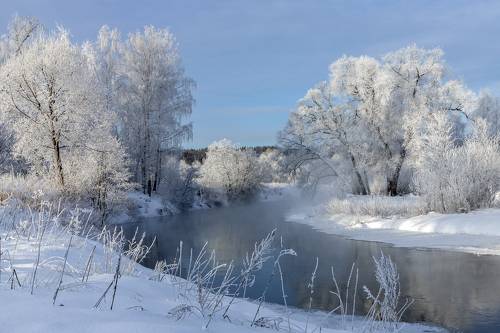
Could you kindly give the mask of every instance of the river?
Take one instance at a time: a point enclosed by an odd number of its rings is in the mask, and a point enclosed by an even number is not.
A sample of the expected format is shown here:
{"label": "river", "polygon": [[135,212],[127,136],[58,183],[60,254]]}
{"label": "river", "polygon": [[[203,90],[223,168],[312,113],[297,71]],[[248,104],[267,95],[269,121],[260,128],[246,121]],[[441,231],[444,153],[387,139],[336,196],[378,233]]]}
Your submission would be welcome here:
{"label": "river", "polygon": [[[166,259],[169,263],[174,260],[181,240],[184,250],[192,248],[195,254],[208,242],[208,248],[215,251],[219,261],[228,262],[232,260],[239,264],[246,253],[252,251],[254,244],[276,228],[278,238],[282,239],[285,247],[295,249],[297,256],[283,257],[282,264],[285,290],[288,304],[300,308],[308,307],[309,297],[308,285],[317,257],[319,265],[315,286],[313,307],[317,309],[330,310],[336,305],[335,297],[329,292],[333,287],[331,272],[332,266],[338,281],[345,286],[353,262],[359,269],[359,287],[356,311],[361,315],[367,308],[361,286],[365,285],[376,291],[373,257],[378,257],[382,251],[396,263],[400,276],[402,295],[413,299],[414,303],[404,316],[406,322],[424,321],[464,332],[500,332],[500,256],[479,255],[430,249],[417,249],[396,247],[383,243],[351,240],[317,231],[306,225],[286,221],[285,216],[294,204],[283,200],[235,205],[228,207],[193,211],[171,216],[148,218],[127,225],[126,230],[129,235],[136,227],[150,237],[156,236],[157,242],[144,264],[153,268],[156,261]],[[272,264],[269,260],[264,267],[256,276],[256,284],[247,291],[247,297],[256,298],[260,296],[272,269]],[[280,279],[276,277],[266,298],[267,302],[283,304]]]}

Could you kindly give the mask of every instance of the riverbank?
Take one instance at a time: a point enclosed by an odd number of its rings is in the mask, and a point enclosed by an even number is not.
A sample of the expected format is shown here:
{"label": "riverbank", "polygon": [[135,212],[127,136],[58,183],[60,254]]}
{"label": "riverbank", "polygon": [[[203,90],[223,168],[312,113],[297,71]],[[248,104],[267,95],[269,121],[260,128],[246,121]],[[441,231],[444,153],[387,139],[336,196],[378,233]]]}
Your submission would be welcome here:
{"label": "riverbank", "polygon": [[[80,212],[60,213],[47,203],[40,203],[40,208],[29,212],[16,207],[3,206],[1,210],[2,218],[0,229],[2,256],[0,262],[0,297],[2,297],[0,323],[3,330],[11,332],[168,332],[177,333],[209,331],[214,332],[273,332],[280,328],[288,331],[287,313],[290,313],[291,332],[318,331],[335,333],[352,331],[346,327],[340,327],[340,317],[322,312],[295,310],[288,312],[281,306],[264,304],[259,313],[260,322],[264,327],[250,327],[258,305],[256,301],[237,299],[229,311],[227,319],[223,319],[221,310],[229,303],[229,298],[225,296],[214,311],[202,312],[198,290],[192,283],[159,269],[151,270],[135,263],[128,258],[142,258],[148,247],[137,238],[135,243],[128,241],[115,229],[85,233],[84,237],[76,235],[88,228],[86,215]],[[415,324],[404,325],[402,332],[412,333],[423,332],[442,332],[441,329]],[[364,323],[355,317],[355,327],[359,328]],[[119,248],[128,249],[121,255],[117,252]],[[208,320],[213,314],[213,321]]]}
{"label": "riverbank", "polygon": [[378,217],[366,215],[332,214],[318,206],[297,212],[292,212],[287,216],[287,220],[307,224],[320,231],[358,240],[375,241],[388,243],[401,247],[434,248],[478,254],[487,254],[500,255],[500,209],[484,209],[467,213],[447,214],[430,213],[411,217],[400,217],[396,216]]}

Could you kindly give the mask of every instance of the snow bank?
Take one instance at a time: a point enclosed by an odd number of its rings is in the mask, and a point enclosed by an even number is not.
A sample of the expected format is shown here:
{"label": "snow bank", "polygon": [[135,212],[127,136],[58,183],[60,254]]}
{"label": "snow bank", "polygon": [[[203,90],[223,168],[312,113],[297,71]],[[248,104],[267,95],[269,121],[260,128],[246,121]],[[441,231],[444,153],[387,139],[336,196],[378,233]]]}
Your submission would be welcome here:
{"label": "snow bank", "polygon": [[486,210],[475,211],[467,213],[457,214],[446,214],[430,213],[425,215],[404,219],[387,219],[374,221],[366,223],[366,227],[374,229],[388,228],[406,231],[411,231],[429,233],[462,234],[479,235],[500,236],[500,209],[484,209]]}
{"label": "snow bank", "polygon": [[[3,208],[0,234],[2,242],[2,256],[0,262],[0,314],[0,326],[4,332],[108,332],[112,333],[143,332],[159,332],[186,333],[206,331],[211,332],[276,332],[274,328],[250,327],[257,305],[254,301],[240,299],[236,300],[228,313],[230,320],[225,320],[219,315],[215,317],[208,329],[204,328],[207,318],[203,318],[194,311],[181,319],[172,317],[169,313],[172,309],[183,305],[187,297],[193,297],[192,303],[196,304],[196,295],[188,296],[179,294],[179,286],[186,285],[186,281],[167,274],[164,279],[157,279],[159,273],[139,265],[122,256],[121,265],[121,275],[118,281],[113,309],[111,310],[113,288],[109,289],[119,257],[112,249],[87,237],[71,236],[72,230],[82,230],[78,217],[63,227],[55,220],[34,215],[24,216],[14,209],[8,212]],[[292,332],[303,332],[308,324],[309,330],[330,333],[348,332],[339,329],[339,317],[329,316],[324,312],[307,313],[301,310],[293,310],[290,321]],[[258,314],[277,323],[283,329],[285,324],[285,311],[283,306],[265,304]],[[411,333],[424,332],[443,332],[442,329],[416,324],[403,325],[403,332]],[[61,287],[54,305],[53,298],[62,275]],[[224,299],[221,307],[228,303],[228,299]],[[89,274],[88,279],[83,278],[87,270]],[[109,237],[107,242],[113,242],[114,237]],[[68,252],[67,261],[63,258]],[[97,301],[104,295],[102,302]],[[34,287],[31,293],[32,281]]]}
{"label": "snow bank", "polygon": [[430,213],[413,217],[405,218],[395,217],[385,218],[366,216],[342,215],[326,215],[313,210],[308,213],[291,214],[286,218],[290,221],[305,223],[321,231],[344,236],[355,239],[386,242],[403,247],[415,247],[438,248],[450,250],[455,250],[480,254],[493,254],[500,255],[500,209],[485,209],[468,213],[446,214]]}

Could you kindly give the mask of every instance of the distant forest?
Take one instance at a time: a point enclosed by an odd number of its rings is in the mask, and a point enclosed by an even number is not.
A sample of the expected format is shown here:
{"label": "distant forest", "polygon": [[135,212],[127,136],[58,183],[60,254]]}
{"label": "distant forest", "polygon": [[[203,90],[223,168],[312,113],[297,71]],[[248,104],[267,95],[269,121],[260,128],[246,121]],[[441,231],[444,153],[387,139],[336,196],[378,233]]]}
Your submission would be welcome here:
{"label": "distant forest", "polygon": [[[201,163],[205,159],[208,148],[204,148],[192,149],[184,149],[182,152],[182,160],[191,165],[196,161]],[[264,152],[268,150],[276,150],[279,148],[275,146],[257,146],[253,147],[246,146],[239,148],[242,150],[254,150],[258,157]]]}

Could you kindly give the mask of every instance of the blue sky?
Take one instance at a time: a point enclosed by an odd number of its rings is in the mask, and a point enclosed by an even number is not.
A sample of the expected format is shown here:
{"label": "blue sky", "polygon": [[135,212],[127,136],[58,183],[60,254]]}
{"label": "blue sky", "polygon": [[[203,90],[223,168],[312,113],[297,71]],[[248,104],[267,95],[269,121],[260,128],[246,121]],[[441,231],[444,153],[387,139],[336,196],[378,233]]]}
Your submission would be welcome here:
{"label": "blue sky", "polygon": [[243,145],[263,145],[276,143],[276,132],[285,125],[289,113],[310,86],[327,78],[329,64],[344,54],[379,56],[414,42],[423,47],[442,47],[454,77],[462,79],[473,89],[487,88],[497,94],[500,90],[500,1],[425,0],[405,1],[379,1],[249,0],[162,0],[92,0],[80,1],[58,0],[1,0],[0,25],[4,28],[13,14],[37,16],[49,29],[59,23],[69,29],[76,40],[94,39],[98,28],[104,24],[119,28],[123,34],[141,29],[146,24],[170,28],[178,39],[187,73],[197,82],[196,103],[191,120],[194,124],[194,138],[187,146],[202,147],[214,140],[226,137]]}

